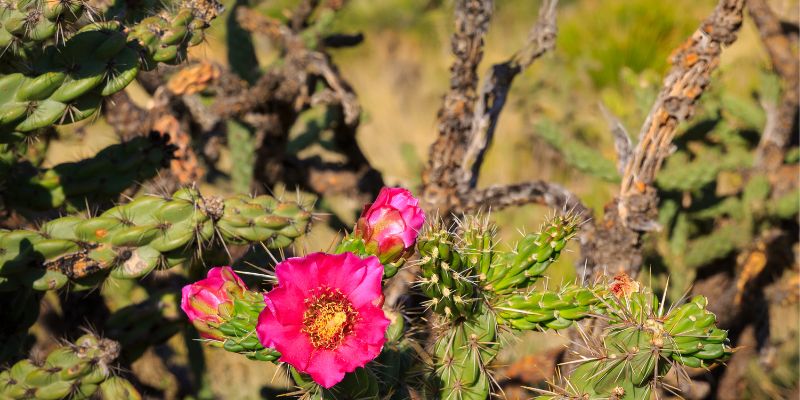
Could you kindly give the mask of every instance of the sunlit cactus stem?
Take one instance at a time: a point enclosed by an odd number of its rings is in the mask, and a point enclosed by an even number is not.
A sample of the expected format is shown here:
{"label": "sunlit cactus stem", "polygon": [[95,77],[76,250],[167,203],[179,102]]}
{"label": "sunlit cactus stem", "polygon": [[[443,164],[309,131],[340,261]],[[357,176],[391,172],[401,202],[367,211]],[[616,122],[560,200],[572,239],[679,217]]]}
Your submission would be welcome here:
{"label": "sunlit cactus stem", "polygon": [[[187,48],[202,43],[204,31],[220,11],[221,5],[215,0],[188,0],[181,3],[173,13],[166,11],[144,19],[132,26],[125,26],[117,21],[98,22],[96,18],[77,18],[87,7],[83,1],[43,2],[22,0],[14,4],[0,3],[0,48],[4,49],[0,59],[0,143],[17,141],[41,128],[83,120],[95,114],[103,98],[124,89],[136,76],[140,70],[151,70],[161,63],[174,64],[185,60]],[[68,30],[57,30],[70,18],[76,18]],[[57,31],[65,36],[46,41]],[[52,14],[55,22],[49,19]]]}
{"label": "sunlit cactus stem", "polygon": [[311,215],[301,204],[289,201],[281,201],[269,196],[250,197],[242,195],[228,198],[204,197],[195,189],[181,189],[168,198],[157,196],[141,196],[128,203],[114,207],[95,217],[68,216],[49,221],[38,230],[0,231],[0,277],[5,278],[1,287],[7,291],[20,286],[41,290],[58,289],[71,282],[74,288],[91,287],[108,274],[116,278],[135,279],[146,275],[158,267],[166,268],[198,259],[214,246],[253,244],[262,243],[271,248],[280,248],[288,246],[308,229]]}

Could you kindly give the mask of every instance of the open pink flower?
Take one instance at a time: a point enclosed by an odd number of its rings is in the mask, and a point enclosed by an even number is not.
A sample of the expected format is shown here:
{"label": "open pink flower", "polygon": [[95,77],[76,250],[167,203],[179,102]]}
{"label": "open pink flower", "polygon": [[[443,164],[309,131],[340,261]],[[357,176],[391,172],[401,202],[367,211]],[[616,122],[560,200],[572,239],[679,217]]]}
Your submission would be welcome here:
{"label": "open pink flower", "polygon": [[355,235],[361,237],[372,254],[377,254],[383,263],[396,261],[405,252],[413,247],[419,232],[425,221],[424,211],[418,206],[418,200],[408,190],[401,188],[388,188],[384,187],[380,192],[374,203],[365,205],[364,209],[356,225]]}
{"label": "open pink flower", "polygon": [[259,339],[263,345],[278,350],[282,355],[279,361],[289,363],[299,371],[308,374],[320,385],[329,388],[342,380],[345,374],[365,365],[379,355],[386,340],[385,334],[389,321],[382,310],[383,297],[381,286],[383,267],[376,257],[361,258],[351,253],[347,252],[342,254],[313,253],[303,257],[287,259],[276,266],[278,286],[263,296],[267,307],[260,314],[256,331]]}
{"label": "open pink flower", "polygon": [[241,297],[247,287],[234,271],[229,267],[215,267],[208,272],[207,278],[182,287],[182,295],[181,308],[199,331],[202,337],[213,339],[221,339],[222,335],[214,328],[219,324],[232,312],[234,297]]}

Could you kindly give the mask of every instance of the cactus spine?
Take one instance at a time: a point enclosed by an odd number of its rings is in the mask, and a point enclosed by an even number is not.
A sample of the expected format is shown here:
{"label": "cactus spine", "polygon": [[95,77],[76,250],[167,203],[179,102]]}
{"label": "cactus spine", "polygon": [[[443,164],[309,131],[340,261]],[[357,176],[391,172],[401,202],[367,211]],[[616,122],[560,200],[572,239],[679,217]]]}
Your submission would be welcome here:
{"label": "cactus spine", "polygon": [[214,243],[215,238],[229,244],[265,243],[272,248],[287,247],[308,228],[310,213],[297,203],[280,201],[270,196],[249,197],[242,195],[231,197],[223,201],[218,198],[204,198],[195,189],[180,189],[170,198],[155,196],[141,196],[129,203],[114,207],[93,218],[70,216],[49,221],[38,230],[0,231],[0,280],[5,290],[21,285],[40,290],[59,289],[69,282],[93,285],[90,278],[109,273],[115,278],[132,279],[144,276],[158,266],[171,267],[201,256],[198,249]]}

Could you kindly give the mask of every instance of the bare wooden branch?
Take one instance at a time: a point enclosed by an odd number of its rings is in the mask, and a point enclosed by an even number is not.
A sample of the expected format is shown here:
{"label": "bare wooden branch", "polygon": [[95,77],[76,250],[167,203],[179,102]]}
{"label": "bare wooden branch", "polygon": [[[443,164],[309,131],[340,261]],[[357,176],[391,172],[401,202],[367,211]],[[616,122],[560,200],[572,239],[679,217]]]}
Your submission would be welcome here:
{"label": "bare wooden branch", "polygon": [[473,192],[461,199],[461,211],[465,212],[479,210],[498,210],[512,206],[516,206],[528,204],[541,204],[555,209],[568,211],[580,215],[591,216],[591,211],[582,204],[579,198],[560,185],[543,181],[528,182],[510,185],[494,185]]}
{"label": "bare wooden branch", "polygon": [[570,206],[585,209],[575,197],[559,186],[540,182],[530,182],[507,186],[495,186],[479,191],[475,190],[484,156],[491,144],[498,121],[514,78],[545,53],[554,48],[557,31],[556,20],[556,10],[557,0],[545,0],[541,6],[538,19],[531,30],[526,45],[506,62],[493,65],[484,80],[480,93],[476,94],[478,79],[476,70],[482,56],[483,39],[488,28],[493,6],[491,1],[469,1],[463,0],[456,3],[456,30],[452,38],[452,48],[456,58],[451,69],[450,89],[439,112],[439,135],[435,143],[431,146],[428,166],[423,175],[423,199],[428,209],[437,211],[444,216],[477,208],[499,208],[531,202],[546,204],[557,207]]}
{"label": "bare wooden branch", "polygon": [[291,19],[291,29],[296,33],[302,31],[306,26],[307,22],[311,15],[319,4],[319,0],[302,0],[295,10],[292,14]]}
{"label": "bare wooden branch", "polygon": [[672,66],[664,81],[663,87],[640,132],[639,141],[633,156],[626,166],[621,183],[619,207],[619,212],[624,224],[635,230],[650,230],[655,227],[651,216],[657,201],[643,198],[655,193],[649,189],[663,161],[671,152],[672,140],[679,124],[692,116],[697,101],[710,82],[710,74],[718,67],[722,46],[729,45],[736,40],[738,30],[741,25],[744,0],[721,0],[712,15],[705,20],[694,34],[674,52],[671,58]]}
{"label": "bare wooden branch", "polygon": [[771,61],[773,69],[781,79],[782,92],[778,104],[774,105],[764,104],[767,111],[767,123],[763,131],[757,154],[758,163],[772,170],[781,164],[785,148],[789,143],[793,133],[797,134],[798,107],[800,106],[800,59],[797,52],[796,42],[785,29],[779,18],[770,8],[766,0],[747,0],[748,11],[754,21]]}
{"label": "bare wooden branch", "polygon": [[580,235],[582,260],[581,264],[586,265],[587,275],[614,274],[623,272],[634,277],[642,266],[641,242],[643,232],[658,229],[656,220],[658,203],[657,193],[652,184],[663,160],[671,153],[672,141],[679,123],[690,118],[698,99],[710,82],[710,75],[718,65],[722,46],[732,44],[736,39],[738,30],[741,25],[744,0],[720,0],[712,15],[707,18],[688,40],[675,50],[671,58],[672,66],[665,79],[663,87],[652,108],[641,130],[639,141],[632,156],[626,165],[619,194],[616,199],[606,206],[603,220],[591,225],[587,224]]}
{"label": "bare wooden branch", "polygon": [[[245,8],[239,9],[238,20],[245,29],[264,34],[284,46],[284,64],[271,70],[252,86],[233,80],[226,91],[230,96],[214,106],[217,112],[240,117],[258,130],[256,137],[258,144],[255,166],[255,176],[260,185],[270,186],[278,182],[306,189],[318,194],[337,192],[362,195],[367,202],[384,186],[381,174],[372,167],[356,140],[356,131],[360,121],[361,109],[355,92],[324,51],[307,48],[300,34],[318,1],[304,1],[296,10],[288,26]],[[333,112],[336,119],[331,126],[336,147],[345,157],[345,162],[334,164],[321,162],[315,159],[301,160],[285,152],[289,131],[303,111],[317,104],[324,104]],[[310,88],[314,88],[321,82],[328,87],[311,95]]]}
{"label": "bare wooden branch", "polygon": [[530,31],[526,45],[506,62],[493,65],[485,79],[476,103],[474,115],[467,139],[465,154],[460,166],[459,187],[459,192],[464,193],[476,187],[480,169],[486,152],[491,144],[498,121],[514,78],[528,67],[538,58],[555,47],[557,31],[556,18],[556,12],[557,0],[545,0],[540,7],[538,20]]}
{"label": "bare wooden branch", "polygon": [[430,149],[428,165],[423,175],[423,190],[422,199],[429,210],[439,210],[444,215],[448,215],[458,200],[459,169],[464,157],[465,147],[472,124],[478,80],[477,68],[482,58],[484,37],[488,29],[493,10],[493,0],[457,0],[455,8],[455,17],[456,29],[451,38],[451,49],[456,58],[451,68],[450,90],[446,95],[438,114],[438,126],[439,135]]}

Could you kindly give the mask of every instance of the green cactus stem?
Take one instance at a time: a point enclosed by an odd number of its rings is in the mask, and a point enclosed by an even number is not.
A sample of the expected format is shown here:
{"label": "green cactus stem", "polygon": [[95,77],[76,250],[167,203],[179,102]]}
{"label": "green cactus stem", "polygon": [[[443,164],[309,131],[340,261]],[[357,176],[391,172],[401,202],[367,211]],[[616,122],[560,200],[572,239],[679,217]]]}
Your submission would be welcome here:
{"label": "green cactus stem", "polygon": [[478,307],[475,314],[470,318],[456,323],[448,327],[437,339],[433,346],[434,369],[432,379],[432,386],[441,399],[485,400],[489,396],[491,379],[488,369],[489,363],[496,357],[499,346],[497,335],[497,323],[492,312],[483,307]]}
{"label": "green cactus stem", "polygon": [[99,392],[104,399],[140,399],[140,396],[129,382],[121,378],[112,376],[112,364],[119,354],[119,344],[111,340],[98,338],[92,334],[86,334],[74,342],[55,349],[40,364],[29,360],[22,360],[0,373],[0,398],[9,399],[89,399]]}
{"label": "green cactus stem", "polygon": [[[0,65],[14,65],[13,61],[24,60],[39,51],[45,44],[64,40],[72,34],[93,17],[87,4],[82,0],[37,1],[33,0],[12,0],[0,3],[0,46],[4,51],[0,58]],[[15,66],[24,66],[23,62]]]}
{"label": "green cactus stem", "polygon": [[89,218],[70,216],[49,221],[38,230],[0,231],[0,278],[6,279],[1,288],[9,291],[20,285],[39,290],[59,289],[71,281],[74,288],[93,287],[96,281],[91,278],[101,278],[109,274],[115,278],[134,279],[144,276],[157,267],[170,267],[203,257],[200,249],[208,250],[212,245],[264,243],[271,248],[287,247],[307,230],[311,214],[298,203],[281,201],[269,196],[250,197],[241,195],[222,200],[214,197],[203,198],[195,189],[180,189],[169,198],[148,195],[138,197],[129,203],[114,207],[95,217]]}
{"label": "green cactus stem", "polygon": [[570,215],[558,215],[549,219],[544,223],[539,232],[526,235],[519,241],[512,252],[504,254],[493,261],[491,267],[481,273],[480,279],[484,289],[497,294],[511,293],[516,290],[525,288],[533,284],[560,255],[569,240],[576,235],[579,224],[578,216]]}
{"label": "green cactus stem", "polygon": [[[186,0],[171,14],[166,12],[146,18],[132,26],[124,26],[117,22],[87,22],[70,37],[61,42],[42,47],[37,51],[9,55],[10,59],[0,57],[0,143],[17,140],[20,133],[26,134],[51,125],[75,122],[92,116],[99,107],[102,99],[123,89],[133,80],[139,71],[153,69],[160,63],[177,63],[185,60],[187,48],[203,42],[203,32],[219,11],[220,5],[214,0]],[[11,40],[23,42],[24,37],[14,36]]]}
{"label": "green cactus stem", "polygon": [[548,329],[559,330],[569,328],[574,321],[580,320],[604,312],[603,298],[605,290],[601,287],[589,288],[573,284],[563,286],[555,291],[539,290],[528,293],[518,293],[497,297],[493,309],[497,314],[498,321],[518,330],[544,330]]}
{"label": "green cactus stem", "polygon": [[472,267],[456,247],[456,236],[445,230],[440,228],[432,227],[423,232],[417,239],[417,246],[421,255],[420,266],[421,278],[419,284],[423,292],[431,299],[429,303],[430,307],[434,312],[445,315],[454,319],[463,316],[468,316],[472,314],[477,300],[476,293],[477,289],[474,281]]}

